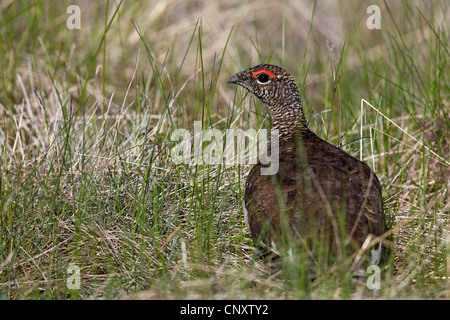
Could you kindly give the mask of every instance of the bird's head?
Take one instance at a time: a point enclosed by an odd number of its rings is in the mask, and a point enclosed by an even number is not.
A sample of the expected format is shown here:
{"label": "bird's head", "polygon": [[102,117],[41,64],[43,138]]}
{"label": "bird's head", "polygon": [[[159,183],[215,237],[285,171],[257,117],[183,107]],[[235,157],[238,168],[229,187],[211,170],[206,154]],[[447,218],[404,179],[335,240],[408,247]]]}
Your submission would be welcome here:
{"label": "bird's head", "polygon": [[235,74],[228,81],[228,83],[236,84],[243,87],[258,98],[267,105],[271,114],[274,127],[280,127],[285,126],[291,128],[295,127],[299,124],[306,127],[306,121],[304,117],[299,90],[293,77],[282,68],[274,65],[264,64],[260,64]]}
{"label": "bird's head", "polygon": [[285,103],[286,101],[295,98],[300,99],[298,88],[293,77],[282,68],[277,66],[266,64],[261,64],[247,69],[236,74],[229,79],[228,83],[236,84],[243,87],[253,94],[263,102],[269,106],[275,105],[281,102]]}

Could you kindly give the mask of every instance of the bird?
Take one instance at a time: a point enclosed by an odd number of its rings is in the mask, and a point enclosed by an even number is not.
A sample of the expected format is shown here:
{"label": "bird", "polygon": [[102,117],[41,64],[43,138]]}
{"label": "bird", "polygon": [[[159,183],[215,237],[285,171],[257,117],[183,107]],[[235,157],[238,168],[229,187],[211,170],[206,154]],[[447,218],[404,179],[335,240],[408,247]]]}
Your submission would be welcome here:
{"label": "bird", "polygon": [[[291,243],[306,245],[313,252],[328,252],[341,257],[346,252],[354,253],[369,243],[375,237],[380,236],[387,231],[380,183],[374,171],[365,163],[355,158],[340,148],[329,143],[310,130],[303,110],[302,101],[295,79],[284,69],[275,65],[261,64],[234,74],[227,83],[243,87],[267,106],[272,122],[272,131],[278,130],[278,171],[273,175],[262,174],[262,169],[268,166],[259,160],[251,169],[246,180],[243,203],[245,219],[251,235],[264,245],[275,249]],[[379,264],[386,252],[381,241],[370,248],[370,264]],[[269,140],[268,149],[273,144]]]}

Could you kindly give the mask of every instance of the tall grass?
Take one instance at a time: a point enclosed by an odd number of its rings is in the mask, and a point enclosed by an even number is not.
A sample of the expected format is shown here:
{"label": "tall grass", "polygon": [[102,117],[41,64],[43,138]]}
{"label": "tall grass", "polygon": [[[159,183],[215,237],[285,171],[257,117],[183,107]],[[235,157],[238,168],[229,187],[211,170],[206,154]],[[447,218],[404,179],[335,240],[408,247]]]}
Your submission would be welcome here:
{"label": "tall grass", "polygon": [[[92,3],[81,1],[81,30],[68,30],[66,4],[46,1],[1,3],[0,9],[0,297],[12,299],[165,298],[449,298],[449,155],[450,119],[448,20],[450,7],[445,2],[380,4],[383,28],[372,31],[365,27],[367,3],[307,2],[285,1],[281,7],[269,1],[243,3],[221,1],[179,4],[173,1]],[[193,137],[194,121],[201,121],[203,129],[270,128],[266,107],[248,95],[225,84],[229,75],[262,61],[285,66],[298,80],[310,126],[318,135],[367,162],[376,172],[382,184],[388,223],[393,233],[394,257],[382,271],[381,289],[375,292],[351,277],[346,263],[324,270],[312,279],[303,260],[285,264],[282,275],[273,274],[261,256],[243,221],[242,198],[244,183],[251,165],[175,165],[171,159],[172,133],[177,129],[188,129]],[[80,266],[81,284],[79,291],[67,287],[69,265]]]}

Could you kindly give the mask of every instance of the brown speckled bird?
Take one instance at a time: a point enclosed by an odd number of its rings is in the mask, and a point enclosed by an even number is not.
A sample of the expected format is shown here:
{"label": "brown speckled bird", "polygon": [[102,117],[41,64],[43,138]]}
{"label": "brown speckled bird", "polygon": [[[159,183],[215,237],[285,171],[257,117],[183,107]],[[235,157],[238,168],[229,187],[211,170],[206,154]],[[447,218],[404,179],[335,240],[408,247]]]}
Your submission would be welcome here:
{"label": "brown speckled bird", "polygon": [[[253,236],[268,246],[279,245],[288,238],[305,243],[311,247],[318,243],[328,251],[341,253],[346,248],[351,248],[352,252],[362,247],[365,241],[384,233],[386,229],[380,183],[375,174],[369,166],[320,138],[309,129],[303,110],[299,91],[294,78],[283,69],[273,65],[261,64],[238,73],[231,77],[228,82],[242,86],[262,101],[268,108],[271,116],[273,129],[279,129],[279,169],[275,175],[261,175],[261,169],[267,166],[259,162],[252,168],[246,182],[244,198],[247,224]],[[371,250],[371,263],[378,263],[384,251],[380,243]]]}

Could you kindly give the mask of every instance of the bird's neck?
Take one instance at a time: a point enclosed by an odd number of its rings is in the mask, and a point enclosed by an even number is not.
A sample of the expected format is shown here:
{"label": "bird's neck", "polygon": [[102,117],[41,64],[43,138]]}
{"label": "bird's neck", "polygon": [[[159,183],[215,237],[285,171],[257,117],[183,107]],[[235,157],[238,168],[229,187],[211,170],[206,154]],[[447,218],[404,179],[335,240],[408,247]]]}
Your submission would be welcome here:
{"label": "bird's neck", "polygon": [[280,140],[289,140],[294,139],[297,133],[308,131],[307,122],[303,110],[302,106],[301,101],[293,101],[288,104],[276,105],[269,107],[271,115],[272,121],[272,129],[278,129]]}

